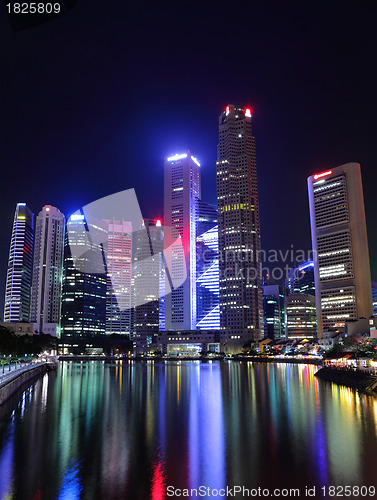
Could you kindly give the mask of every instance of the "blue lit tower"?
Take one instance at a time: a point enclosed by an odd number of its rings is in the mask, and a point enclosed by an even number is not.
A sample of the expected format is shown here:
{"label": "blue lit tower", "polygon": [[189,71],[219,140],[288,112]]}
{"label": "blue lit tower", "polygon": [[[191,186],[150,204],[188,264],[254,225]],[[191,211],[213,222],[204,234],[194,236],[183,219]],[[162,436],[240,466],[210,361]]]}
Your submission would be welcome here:
{"label": "blue lit tower", "polygon": [[226,340],[225,351],[239,352],[247,341],[260,339],[263,329],[263,310],[261,268],[259,260],[260,252],[260,231],[255,144],[255,139],[252,133],[252,117],[250,109],[228,105],[219,118],[219,141],[217,155],[217,196],[219,239],[220,294],[220,328]]}
{"label": "blue lit tower", "polygon": [[90,224],[90,233],[84,215],[74,214],[67,220],[65,239],[61,322],[61,333],[63,337],[75,336],[100,335],[105,334],[106,322],[106,300],[107,282],[104,270],[104,262],[103,249],[99,243],[107,240],[107,225],[102,221]]}
{"label": "blue lit tower", "polygon": [[264,337],[274,340],[284,339],[286,335],[285,304],[286,289],[279,285],[263,285],[264,327]]}
{"label": "blue lit tower", "polygon": [[9,255],[6,284],[4,315],[4,322],[30,322],[30,309],[33,255],[34,225],[34,215],[25,203],[17,203],[13,225]]}
{"label": "blue lit tower", "polygon": [[35,324],[34,329],[40,333],[48,333],[54,335],[59,334],[59,329],[61,306],[61,293],[64,239],[65,219],[64,215],[56,208],[50,205],[45,205],[36,218],[34,249],[34,257],[32,290],[31,321]]}
{"label": "blue lit tower", "polygon": [[219,330],[220,326],[219,299],[219,273],[218,250],[218,238],[217,211],[216,207],[201,200],[197,200],[197,235],[196,239],[197,267],[196,295],[197,301],[197,328],[205,330],[214,329]]}
{"label": "blue lit tower", "polygon": [[298,265],[298,267],[288,269],[288,277],[286,281],[286,286],[289,290],[290,293],[303,293],[313,295],[315,295],[314,265],[313,260],[308,260]]}
{"label": "blue lit tower", "polygon": [[166,159],[164,169],[164,229],[165,249],[171,246],[172,262],[172,271],[179,270],[185,265],[187,270],[187,278],[182,285],[175,289],[165,297],[165,330],[196,330],[196,218],[197,200],[201,195],[200,172],[200,162],[189,152],[177,154]]}

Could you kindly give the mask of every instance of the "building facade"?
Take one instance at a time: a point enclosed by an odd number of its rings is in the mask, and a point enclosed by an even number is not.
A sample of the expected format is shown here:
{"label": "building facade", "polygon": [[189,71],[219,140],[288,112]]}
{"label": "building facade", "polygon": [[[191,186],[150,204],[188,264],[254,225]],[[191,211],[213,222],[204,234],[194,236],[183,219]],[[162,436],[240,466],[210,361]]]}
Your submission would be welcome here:
{"label": "building facade", "polygon": [[286,286],[289,290],[290,293],[304,293],[312,295],[315,295],[314,265],[313,260],[309,260],[302,263],[296,267],[288,269],[288,277],[286,281]]}
{"label": "building facade", "polygon": [[285,299],[286,293],[286,289],[279,285],[263,285],[263,299],[264,321],[264,337],[272,340],[285,339],[286,335]]}
{"label": "building facade", "polygon": [[187,270],[187,277],[181,286],[175,289],[165,297],[165,330],[196,330],[196,225],[197,199],[201,196],[200,162],[188,151],[187,153],[177,154],[166,159],[164,167],[164,230],[165,248],[171,247],[171,260],[168,264],[171,271],[177,278]]}
{"label": "building facade", "polygon": [[106,297],[106,334],[110,335],[115,334],[130,335],[131,327],[132,289],[131,283],[132,273],[132,226],[130,222],[122,220],[104,220],[107,227],[106,266],[107,274]]}
{"label": "building facade", "polygon": [[220,330],[227,336],[227,350],[240,351],[244,343],[251,339],[256,340],[263,336],[263,307],[260,253],[260,231],[255,144],[255,139],[252,133],[251,109],[228,105],[219,117],[219,141],[217,155],[217,192],[219,251],[219,262]]}
{"label": "building facade", "polygon": [[136,352],[147,352],[150,345],[162,326],[163,321],[164,303],[165,298],[164,293],[165,279],[163,250],[164,246],[164,234],[161,220],[157,219],[144,219],[142,227],[137,233],[135,254],[133,267],[134,273],[134,301],[135,303],[134,314],[135,319],[133,341]]}
{"label": "building facade", "polygon": [[372,292],[373,310],[373,315],[377,317],[377,284],[376,282],[372,282]]}
{"label": "building facade", "polygon": [[349,163],[308,177],[309,200],[313,251],[315,258],[314,265],[318,327],[319,337],[326,330],[344,327],[346,321],[370,316],[372,312],[371,278],[360,165],[356,163]]}
{"label": "building facade", "polygon": [[197,272],[196,283],[196,296],[197,306],[196,311],[197,325],[197,329],[206,330],[219,330],[220,326],[219,299],[219,272],[218,249],[218,238],[217,211],[216,207],[198,199],[196,233],[196,268]]}
{"label": "building facade", "polygon": [[313,295],[297,293],[299,294],[291,294],[285,298],[286,320],[286,336],[287,340],[311,339],[317,337],[317,329],[316,306],[315,298]]}
{"label": "building facade", "polygon": [[67,220],[65,238],[61,324],[61,334],[65,337],[96,336],[105,334],[106,328],[106,301],[107,281],[104,269],[104,258],[103,249],[99,242],[107,240],[107,228],[102,220],[90,225],[90,234],[84,215],[74,214]]}
{"label": "building facade", "polygon": [[33,252],[34,234],[34,216],[32,212],[25,203],[18,203],[16,207],[13,224],[12,231],[7,271],[4,312],[4,322],[30,322],[31,285],[32,281]]}
{"label": "building facade", "polygon": [[39,213],[36,219],[34,242],[33,274],[32,285],[31,316],[31,320],[34,324],[34,332],[56,335],[60,335],[60,323],[62,280],[65,218],[58,208],[46,204]]}

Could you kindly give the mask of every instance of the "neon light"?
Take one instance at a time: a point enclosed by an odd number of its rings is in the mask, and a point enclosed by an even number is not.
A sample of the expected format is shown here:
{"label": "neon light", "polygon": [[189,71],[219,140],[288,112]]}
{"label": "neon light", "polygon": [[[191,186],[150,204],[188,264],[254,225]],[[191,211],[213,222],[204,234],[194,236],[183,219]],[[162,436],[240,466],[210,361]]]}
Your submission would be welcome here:
{"label": "neon light", "polygon": [[246,108],[245,111],[245,116],[247,117],[251,117],[251,110],[250,108]]}
{"label": "neon light", "polygon": [[45,210],[47,212],[49,212],[50,211],[50,207],[46,207]]}
{"label": "neon light", "polygon": [[314,180],[317,180],[318,179],[329,175],[333,173],[331,172],[333,171],[329,170],[322,173],[318,174],[316,174],[314,176]]}
{"label": "neon light", "polygon": [[200,164],[198,160],[193,156],[191,156],[192,161],[200,167]]}
{"label": "neon light", "polygon": [[71,222],[72,221],[84,220],[84,215],[80,214],[73,214],[70,218]]}
{"label": "neon light", "polygon": [[225,113],[226,111],[226,115],[228,115],[230,111],[229,106],[226,106]]}
{"label": "neon light", "polygon": [[26,203],[19,203],[16,205],[21,206],[26,206]]}
{"label": "neon light", "polygon": [[26,218],[26,216],[20,215],[18,215],[18,220],[25,220]]}
{"label": "neon light", "polygon": [[176,161],[187,157],[187,156],[186,152],[185,154],[177,154],[168,158],[167,161]]}
{"label": "neon light", "polygon": [[161,226],[161,220],[159,219],[157,219],[156,224],[156,226]]}

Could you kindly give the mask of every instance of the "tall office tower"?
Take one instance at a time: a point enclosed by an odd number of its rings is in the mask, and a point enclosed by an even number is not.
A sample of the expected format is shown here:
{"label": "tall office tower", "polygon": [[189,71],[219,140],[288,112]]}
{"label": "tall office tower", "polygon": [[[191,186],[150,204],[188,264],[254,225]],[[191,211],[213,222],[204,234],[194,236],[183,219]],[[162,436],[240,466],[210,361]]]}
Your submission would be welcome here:
{"label": "tall office tower", "polygon": [[60,331],[59,325],[60,321],[62,281],[64,238],[65,217],[57,208],[50,205],[45,205],[39,213],[36,219],[34,243],[33,275],[32,284],[31,315],[31,320],[34,324],[34,329],[40,333],[55,335],[59,335]]}
{"label": "tall office tower", "polygon": [[160,306],[164,304],[163,300],[165,279],[163,255],[164,239],[164,232],[159,219],[144,219],[141,230],[137,232],[137,237],[135,255],[133,267],[134,275],[135,327],[134,328],[135,334],[133,340],[137,351],[147,351],[149,345],[152,343],[153,337],[157,335],[160,328],[161,319]]}
{"label": "tall office tower", "polygon": [[78,336],[101,335],[105,334],[106,320],[106,298],[107,282],[104,270],[104,262],[103,247],[99,242],[107,241],[107,229],[103,221],[91,222],[89,231],[84,215],[74,214],[68,220],[66,226],[64,253],[63,282],[61,324],[61,333],[63,337]]}
{"label": "tall office tower", "polygon": [[132,269],[132,226],[130,222],[115,219],[103,221],[107,224],[108,235],[106,252],[107,272],[106,311],[106,334],[123,334],[130,335],[131,329],[131,319],[132,297],[131,285]]}
{"label": "tall office tower", "polygon": [[314,267],[314,260],[309,260],[302,263],[296,268],[290,268],[288,271],[288,277],[286,281],[286,286],[289,290],[290,293],[304,293],[312,295],[315,295]]}
{"label": "tall office tower", "polygon": [[286,289],[279,285],[263,285],[263,298],[264,320],[264,337],[274,340],[282,339],[286,337],[285,310],[285,303]]}
{"label": "tall office tower", "polygon": [[217,194],[219,241],[220,295],[220,327],[227,339],[227,350],[240,350],[246,341],[260,338],[263,331],[263,306],[260,257],[260,232],[255,142],[252,132],[250,109],[228,105],[219,118],[219,140],[217,156]]}
{"label": "tall office tower", "polygon": [[312,242],[315,259],[314,264],[318,329],[319,336],[326,330],[345,326],[345,321],[370,316],[372,311],[371,278],[360,165],[356,163],[349,163],[309,177],[308,184]]}
{"label": "tall office tower", "polygon": [[187,278],[182,285],[175,289],[165,297],[165,330],[196,330],[196,222],[197,200],[201,195],[200,172],[200,162],[188,151],[187,153],[177,154],[166,159],[164,169],[164,228],[165,248],[172,246],[171,252],[172,270],[176,277],[186,264]]}
{"label": "tall office tower", "polygon": [[206,330],[219,330],[220,326],[219,301],[219,273],[218,250],[218,238],[217,211],[216,207],[200,200],[197,200],[196,248],[197,258],[197,276],[196,287],[197,309],[197,329]]}
{"label": "tall office tower", "polygon": [[286,319],[286,336],[287,340],[300,339],[306,339],[315,338],[317,335],[317,328],[316,305],[315,297],[312,295],[297,293],[299,294],[291,294],[285,299]]}
{"label": "tall office tower", "polygon": [[34,215],[25,203],[18,203],[16,207],[13,225],[10,247],[7,273],[4,312],[4,322],[30,322],[30,311],[33,253],[34,227]]}

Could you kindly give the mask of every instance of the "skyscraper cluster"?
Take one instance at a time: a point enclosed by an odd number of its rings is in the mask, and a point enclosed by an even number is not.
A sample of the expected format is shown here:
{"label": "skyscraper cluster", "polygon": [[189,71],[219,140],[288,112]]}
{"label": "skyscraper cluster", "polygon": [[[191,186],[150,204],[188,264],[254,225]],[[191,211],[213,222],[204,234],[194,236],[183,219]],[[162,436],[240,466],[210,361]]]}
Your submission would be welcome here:
{"label": "skyscraper cluster", "polygon": [[5,323],[31,323],[33,332],[62,336],[66,339],[90,336],[123,335],[130,339],[139,352],[147,352],[153,347],[169,353],[166,343],[174,345],[174,352],[191,352],[205,342],[216,351],[239,352],[247,345],[264,337],[272,340],[313,338],[325,331],[342,327],[346,321],[372,315],[371,282],[360,168],[359,164],[348,164],[311,176],[308,180],[310,212],[314,258],[289,270],[285,284],[267,282],[262,285],[261,238],[255,144],[251,109],[228,104],[220,115],[216,170],[217,207],[206,202],[202,197],[200,160],[189,151],[176,152],[164,160],[164,218],[143,218],[139,224],[125,216],[100,214],[90,218],[80,210],[67,219],[56,207],[45,205],[36,218],[25,203],[17,203],[12,232],[7,273],[4,315]]}

